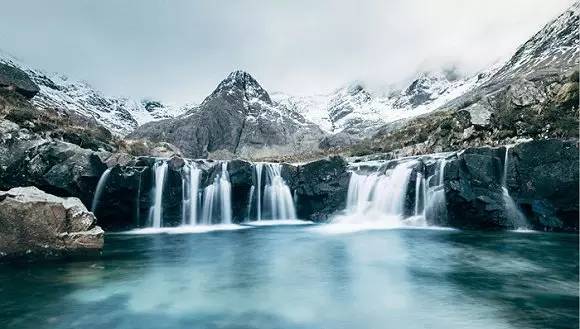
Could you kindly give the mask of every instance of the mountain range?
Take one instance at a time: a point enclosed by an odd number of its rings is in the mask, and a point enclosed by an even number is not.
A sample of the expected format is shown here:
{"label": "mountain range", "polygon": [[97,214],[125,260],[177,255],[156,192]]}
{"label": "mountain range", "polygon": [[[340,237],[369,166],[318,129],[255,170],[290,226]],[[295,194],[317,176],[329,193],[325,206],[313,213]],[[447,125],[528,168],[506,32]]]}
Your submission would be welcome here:
{"label": "mountain range", "polygon": [[[445,150],[455,146],[504,142],[512,139],[534,137],[553,134],[566,134],[558,124],[546,122],[526,123],[534,127],[548,124],[552,127],[545,131],[535,132],[507,125],[502,119],[517,119],[518,115],[544,111],[551,116],[572,117],[577,123],[577,107],[570,113],[551,113],[552,109],[570,101],[564,93],[577,95],[577,89],[566,84],[577,76],[579,3],[575,4],[549,23],[519,48],[511,58],[474,75],[465,77],[453,71],[422,72],[407,87],[382,93],[373,92],[362,83],[351,83],[328,94],[302,97],[278,93],[268,93],[248,72],[233,71],[199,104],[176,106],[153,100],[138,100],[105,96],[86,83],[33,68],[1,52],[0,63],[22,69],[38,87],[39,91],[31,100],[35,107],[65,113],[71,113],[93,119],[119,137],[172,143],[185,155],[191,157],[233,158],[238,157],[255,159],[340,150],[356,145],[375,151],[391,151],[396,149],[411,148],[410,153]],[[448,125],[462,133],[448,135],[445,140],[435,138]]]}

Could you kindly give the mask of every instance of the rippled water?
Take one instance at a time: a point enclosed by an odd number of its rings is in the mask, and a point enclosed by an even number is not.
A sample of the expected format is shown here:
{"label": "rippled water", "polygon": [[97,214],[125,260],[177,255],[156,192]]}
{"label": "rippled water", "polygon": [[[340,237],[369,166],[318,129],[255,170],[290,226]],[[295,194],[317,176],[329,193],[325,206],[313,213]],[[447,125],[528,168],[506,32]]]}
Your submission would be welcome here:
{"label": "rippled water", "polygon": [[578,328],[578,239],[576,235],[507,232],[497,233],[476,233],[456,231],[407,229],[355,231],[333,226],[299,226],[257,227],[236,230],[192,231],[184,234],[108,235],[103,258],[99,260],[38,265],[0,266],[0,328],[326,328]]}

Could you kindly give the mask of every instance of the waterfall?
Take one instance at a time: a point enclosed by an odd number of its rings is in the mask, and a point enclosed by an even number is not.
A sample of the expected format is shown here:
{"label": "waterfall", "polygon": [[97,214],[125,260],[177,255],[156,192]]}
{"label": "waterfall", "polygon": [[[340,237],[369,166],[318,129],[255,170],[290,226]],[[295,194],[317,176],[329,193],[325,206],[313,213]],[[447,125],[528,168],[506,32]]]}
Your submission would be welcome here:
{"label": "waterfall", "polygon": [[[203,192],[203,201],[201,219],[201,224],[208,225],[215,223],[226,224],[232,224],[231,185],[229,178],[229,174],[227,170],[227,162],[221,162],[221,171],[216,176],[212,184],[206,187]],[[216,203],[219,203],[219,208],[216,207]]]}
{"label": "waterfall", "polygon": [[408,185],[415,161],[409,161],[398,164],[394,169],[388,170],[385,174],[378,172],[367,175],[352,172],[348,188],[347,201],[346,216],[338,221],[345,222],[359,222],[367,220],[378,221],[389,225],[398,226],[402,224],[405,208],[405,203]]}
{"label": "waterfall", "polygon": [[[424,208],[425,206],[425,192],[424,194],[425,188],[424,189],[425,184],[425,180],[423,174],[419,172],[416,173],[415,194],[414,215],[414,216],[418,216],[420,215],[419,211],[421,204]],[[420,194],[423,193],[422,195]]]}
{"label": "waterfall", "polygon": [[527,220],[511,196],[507,187],[507,179],[509,160],[509,150],[511,146],[506,145],[505,148],[504,162],[502,180],[502,192],[505,209],[507,218],[513,222],[513,226],[517,229],[525,229],[529,227]]}
{"label": "waterfall", "polygon": [[150,222],[152,227],[157,228],[162,227],[163,193],[165,178],[167,172],[168,166],[165,161],[155,162],[154,169],[155,174],[154,187],[154,197],[152,209],[150,213]]}
{"label": "waterfall", "polygon": [[[288,186],[281,175],[282,165],[277,163],[256,163],[254,167],[256,178],[256,184],[251,190],[255,196],[250,197],[249,210],[250,218],[252,208],[255,209],[256,216],[256,220],[260,221],[263,219],[296,219],[296,213],[292,194]],[[265,167],[265,180],[263,188],[262,186],[262,172]]]}
{"label": "waterfall", "polygon": [[182,225],[193,225],[197,224],[198,214],[197,216],[198,204],[199,186],[201,173],[201,169],[196,166],[195,163],[188,163],[183,167],[182,186]]}
{"label": "waterfall", "polygon": [[296,219],[296,213],[291,192],[281,175],[281,171],[282,167],[281,164],[273,163],[271,164],[266,164],[266,185],[264,189],[264,200],[266,201],[266,205],[270,206],[269,211],[272,219]]}
{"label": "waterfall", "polygon": [[256,179],[256,183],[257,189],[255,189],[256,193],[256,201],[257,207],[256,205],[257,218],[255,218],[259,221],[262,219],[261,214],[262,207],[261,190],[262,190],[261,181],[263,165],[263,163],[257,163],[254,165],[255,169]]}
{"label": "waterfall", "polygon": [[103,173],[99,179],[96,188],[91,207],[91,212],[95,213],[96,210],[98,205],[99,199],[102,193],[104,188],[106,185],[107,179],[111,171],[111,168],[107,168]]}
{"label": "waterfall", "polygon": [[444,186],[444,182],[445,168],[447,161],[444,157],[436,160],[438,164],[437,171],[426,179],[422,177],[422,199],[415,199],[415,207],[417,211],[419,208],[418,203],[421,203],[423,207],[420,215],[418,211],[414,214],[422,217],[422,225],[432,224],[437,219],[447,217],[446,200]]}

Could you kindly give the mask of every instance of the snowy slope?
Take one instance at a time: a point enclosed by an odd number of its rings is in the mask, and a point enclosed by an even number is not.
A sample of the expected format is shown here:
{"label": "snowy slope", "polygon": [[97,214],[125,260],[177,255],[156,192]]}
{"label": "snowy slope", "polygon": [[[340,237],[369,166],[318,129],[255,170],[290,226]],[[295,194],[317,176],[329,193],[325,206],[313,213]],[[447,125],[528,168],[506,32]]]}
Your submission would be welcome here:
{"label": "snowy slope", "polygon": [[32,67],[0,51],[0,62],[17,67],[25,71],[40,88],[40,92],[30,101],[39,108],[50,108],[65,113],[73,112],[80,115],[93,118],[117,135],[125,135],[147,122],[176,116],[184,111],[183,107],[170,106],[151,101],[138,101],[122,98],[106,97],[85,82],[73,80],[65,76],[52,73],[47,73]]}
{"label": "snowy slope", "polygon": [[566,11],[543,28],[518,49],[514,55],[471,77],[458,79],[455,74],[451,75],[446,72],[422,72],[404,90],[376,95],[371,92],[361,83],[353,83],[326,95],[299,97],[278,93],[273,93],[273,101],[302,114],[305,118],[317,124],[328,133],[335,134],[343,132],[354,137],[362,138],[370,136],[376,132],[378,128],[388,123],[425,114],[441,108],[455,108],[476,94],[488,94],[508,83],[514,78],[531,78],[553,73],[565,73],[578,64],[578,27],[580,3],[576,2]]}
{"label": "snowy slope", "polygon": [[578,32],[579,24],[580,2],[575,2],[570,8],[546,25],[518,49],[515,53],[496,74],[493,79],[498,80],[516,76],[528,77],[534,75],[539,72],[545,73],[545,71],[558,72],[563,72],[568,70],[572,67],[578,65],[579,41]]}
{"label": "snowy slope", "polygon": [[327,95],[300,97],[286,95],[282,93],[274,93],[272,98],[276,103],[281,104],[301,114],[307,119],[317,124],[328,133],[335,133],[344,132],[361,138],[370,136],[381,126],[390,122],[427,113],[439,108],[449,101],[485,82],[495,72],[495,68],[467,79],[451,79],[441,72],[423,72],[405,89],[395,92],[377,94],[370,91],[361,83],[354,83]]}

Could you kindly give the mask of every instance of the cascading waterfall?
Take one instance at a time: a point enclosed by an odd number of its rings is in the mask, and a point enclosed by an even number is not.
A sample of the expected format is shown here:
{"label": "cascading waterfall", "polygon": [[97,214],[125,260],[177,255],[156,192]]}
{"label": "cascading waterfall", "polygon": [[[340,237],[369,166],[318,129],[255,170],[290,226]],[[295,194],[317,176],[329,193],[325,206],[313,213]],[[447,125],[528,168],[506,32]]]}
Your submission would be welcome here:
{"label": "cascading waterfall", "polygon": [[[231,185],[229,178],[229,174],[227,170],[227,162],[221,162],[221,170],[214,179],[213,183],[205,188],[203,192],[203,202],[201,218],[201,224],[208,225],[216,223],[225,224],[232,224]],[[219,203],[219,208],[216,207],[216,203]]]}
{"label": "cascading waterfall", "polygon": [[509,149],[512,147],[506,145],[505,150],[503,171],[502,182],[502,191],[506,214],[509,219],[513,221],[513,226],[517,229],[525,229],[529,227],[527,220],[509,193],[507,186],[507,177],[509,162]]}
{"label": "cascading waterfall", "polygon": [[99,200],[104,188],[106,185],[108,177],[111,171],[111,168],[107,168],[103,173],[99,179],[96,188],[91,207],[91,212],[95,212],[97,208]]}
{"label": "cascading waterfall", "polygon": [[[248,210],[249,216],[247,217],[251,219],[252,209],[254,209],[256,215],[255,219],[259,221],[263,219],[296,219],[296,213],[293,196],[288,186],[281,175],[282,165],[277,163],[256,163],[254,167],[256,178],[256,184],[251,189],[251,196],[249,200]],[[265,167],[265,180],[263,188],[262,186],[262,172]]]}
{"label": "cascading waterfall", "polygon": [[277,163],[275,164],[266,164],[266,175],[267,181],[264,190],[264,199],[266,203],[270,205],[269,210],[271,219],[296,219],[296,213],[291,192],[281,175],[282,165]]}
{"label": "cascading waterfall", "polygon": [[425,206],[425,180],[423,175],[421,172],[417,172],[416,175],[415,194],[414,215],[415,216],[419,216],[420,214],[419,210],[422,205],[423,209]]}
{"label": "cascading waterfall", "polygon": [[158,228],[162,227],[162,214],[163,208],[162,204],[163,200],[163,194],[165,179],[168,167],[167,163],[165,161],[162,161],[155,163],[154,168],[155,175],[154,186],[154,197],[152,209],[151,209],[149,222],[151,223],[151,227]]}
{"label": "cascading waterfall", "polygon": [[196,166],[195,163],[186,163],[183,169],[182,186],[182,225],[196,225],[198,217],[199,187],[201,173],[201,169]]}
{"label": "cascading waterfall", "polygon": [[261,181],[262,175],[263,163],[257,163],[254,165],[256,177],[256,186],[258,187],[253,190],[256,192],[256,202],[257,206],[256,207],[257,219],[259,222],[262,218],[261,215],[262,209],[261,189],[262,191]]}
{"label": "cascading waterfall", "polygon": [[398,164],[394,169],[389,170],[384,174],[379,172],[365,175],[352,172],[348,189],[346,215],[338,221],[350,223],[368,220],[394,226],[402,225],[402,220],[404,215],[406,194],[408,185],[416,161],[409,161]]}
{"label": "cascading waterfall", "polygon": [[425,180],[423,187],[423,208],[422,217],[425,221],[425,225],[428,219],[443,218],[447,216],[446,200],[444,186],[445,167],[447,162],[445,158],[437,159],[438,163],[438,168],[436,173]]}

